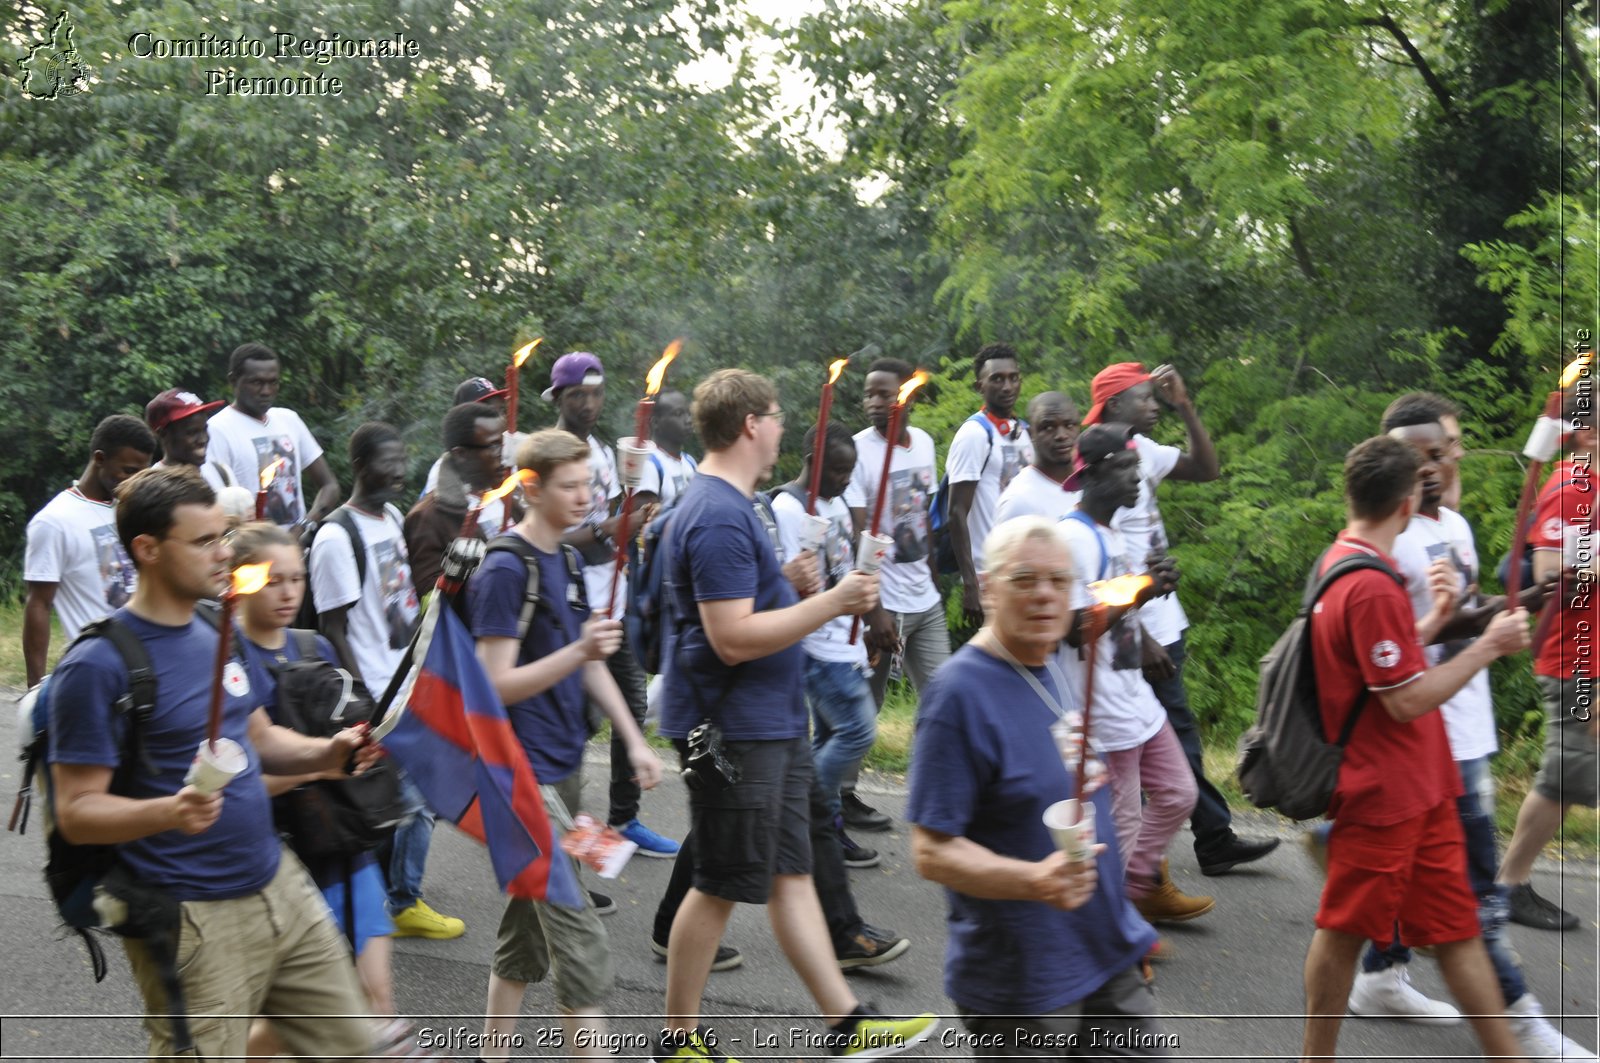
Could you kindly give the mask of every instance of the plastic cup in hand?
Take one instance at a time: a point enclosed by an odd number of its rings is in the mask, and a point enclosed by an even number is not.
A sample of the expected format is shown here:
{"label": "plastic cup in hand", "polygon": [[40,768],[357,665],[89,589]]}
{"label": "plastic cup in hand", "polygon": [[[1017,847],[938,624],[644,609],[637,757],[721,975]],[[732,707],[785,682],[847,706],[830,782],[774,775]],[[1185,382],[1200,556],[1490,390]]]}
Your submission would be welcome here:
{"label": "plastic cup in hand", "polygon": [[207,741],[202,741],[194,761],[185,777],[185,783],[206,794],[212,794],[221,790],[248,767],[248,758],[241,746],[231,739],[219,738],[213,748]]}
{"label": "plastic cup in hand", "polygon": [[822,553],[830,523],[828,518],[804,513],[799,536],[799,546],[801,551],[810,550],[818,554]]}
{"label": "plastic cup in hand", "polygon": [[878,572],[885,560],[893,544],[892,538],[884,535],[875,535],[864,531],[861,535],[855,567],[862,572],[871,573]]}
{"label": "plastic cup in hand", "polygon": [[1095,842],[1095,807],[1088,802],[1081,803],[1074,798],[1053,803],[1044,813],[1043,820],[1057,847],[1073,862],[1084,862],[1088,860]]}
{"label": "plastic cup in hand", "polygon": [[625,487],[630,490],[636,489],[641,481],[644,469],[655,449],[653,442],[646,440],[642,446],[637,444],[636,437],[622,437],[618,442],[617,448],[620,467],[619,473]]}

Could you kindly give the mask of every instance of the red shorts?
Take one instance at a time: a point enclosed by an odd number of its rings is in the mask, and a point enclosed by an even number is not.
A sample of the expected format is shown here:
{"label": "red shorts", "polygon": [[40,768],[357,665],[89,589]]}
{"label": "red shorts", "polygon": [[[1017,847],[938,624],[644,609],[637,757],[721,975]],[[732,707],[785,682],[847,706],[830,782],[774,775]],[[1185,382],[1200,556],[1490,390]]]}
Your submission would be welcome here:
{"label": "red shorts", "polygon": [[1393,941],[1398,921],[1400,941],[1411,946],[1445,944],[1474,938],[1480,934],[1477,900],[1469,885],[1464,837],[1455,800],[1445,800],[1426,813],[1397,824],[1378,827],[1336,819],[1329,839],[1327,878],[1315,922],[1317,927],[1382,942]]}

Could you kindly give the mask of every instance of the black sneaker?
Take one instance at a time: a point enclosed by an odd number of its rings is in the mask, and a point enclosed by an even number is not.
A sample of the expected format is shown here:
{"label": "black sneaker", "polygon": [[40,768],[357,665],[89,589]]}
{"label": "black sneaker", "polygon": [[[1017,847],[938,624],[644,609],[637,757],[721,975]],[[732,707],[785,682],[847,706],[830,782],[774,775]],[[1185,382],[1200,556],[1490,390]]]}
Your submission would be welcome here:
{"label": "black sneaker", "polygon": [[845,832],[841,817],[835,817],[835,827],[843,853],[843,862],[847,868],[864,869],[877,866],[882,861],[878,851],[858,844]]}
{"label": "black sneaker", "polygon": [[[741,966],[743,962],[743,957],[740,951],[732,947],[719,944],[711,968],[713,972],[729,970]],[[660,962],[665,962],[668,955],[668,945],[652,937],[650,943],[651,950]]]}
{"label": "black sneaker", "polygon": [[851,828],[868,832],[885,832],[892,828],[891,818],[867,804],[853,790],[841,792],[841,811],[845,825]]}
{"label": "black sneaker", "polygon": [[603,916],[612,914],[617,911],[617,905],[613,899],[603,894],[590,890],[588,892],[589,898],[595,909],[597,914]]}
{"label": "black sneaker", "polygon": [[1534,891],[1530,882],[1510,887],[1508,896],[1510,921],[1536,929],[1563,931],[1575,928],[1579,921],[1577,917]]}
{"label": "black sneaker", "polygon": [[1201,874],[1208,876],[1219,876],[1232,870],[1237,866],[1259,860],[1279,847],[1280,840],[1276,838],[1254,841],[1232,836],[1224,847],[1203,854],[1196,852]]}
{"label": "black sneaker", "polygon": [[892,932],[863,923],[843,947],[836,946],[836,957],[842,970],[881,965],[897,958],[907,951],[910,945],[909,939],[897,935]]}

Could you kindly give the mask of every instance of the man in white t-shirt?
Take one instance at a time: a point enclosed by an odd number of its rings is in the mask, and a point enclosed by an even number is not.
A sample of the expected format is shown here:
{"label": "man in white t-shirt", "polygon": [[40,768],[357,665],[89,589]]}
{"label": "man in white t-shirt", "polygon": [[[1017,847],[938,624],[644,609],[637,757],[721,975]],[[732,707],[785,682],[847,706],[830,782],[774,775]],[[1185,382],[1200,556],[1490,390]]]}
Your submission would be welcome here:
{"label": "man in white t-shirt", "polygon": [[[929,523],[930,500],[937,480],[935,444],[927,432],[904,423],[893,451],[881,527],[895,541],[880,571],[880,606],[864,617],[863,638],[869,656],[875,657],[870,683],[875,707],[881,709],[891,676],[902,668],[919,693],[951,653],[943,599],[934,574]],[[880,358],[871,365],[865,377],[863,407],[870,426],[854,435],[857,457],[844,497],[856,529],[867,529],[882,477],[889,415],[900,388],[914,373],[912,365],[899,359]],[[841,786],[845,825],[862,831],[882,831],[890,828],[891,819],[866,803],[856,793],[856,771],[846,771]]]}
{"label": "man in white t-shirt", "polygon": [[[866,675],[867,647],[859,635],[853,645],[850,640],[855,617],[840,615],[805,636],[804,688],[812,717],[812,757],[817,785],[822,792],[827,817],[834,825],[847,867],[868,868],[882,860],[877,851],[857,844],[847,835],[841,809],[841,784],[847,773],[855,774],[875,741],[877,711]],[[858,534],[842,495],[858,457],[848,429],[836,422],[829,422],[814,515],[828,522],[817,561],[824,591],[835,587],[853,568]],[[815,449],[816,429],[813,425],[803,439],[804,460],[798,477],[773,493],[772,509],[784,558],[796,558],[809,546],[804,532],[809,522],[805,506]]]}
{"label": "man in white t-shirt", "polygon": [[[348,442],[354,485],[350,498],[319,527],[309,556],[309,586],[321,630],[333,644],[345,666],[363,681],[375,698],[380,697],[401,664],[420,616],[419,599],[413,583],[401,515],[394,504],[404,491],[408,454],[399,431],[386,423],[368,422],[358,427]],[[407,778],[402,790],[413,817],[397,829],[385,865],[388,884],[388,905],[397,937],[454,938],[464,933],[464,921],[435,912],[422,898],[421,889],[435,816]]]}
{"label": "man in white t-shirt", "polygon": [[[1066,642],[1080,653],[1064,653],[1072,685],[1079,691],[1086,689],[1086,663],[1081,659],[1090,617],[1098,611],[1103,632],[1094,641],[1095,681],[1093,703],[1085,707],[1086,742],[1104,759],[1113,793],[1113,817],[1129,898],[1148,922],[1182,922],[1205,914],[1215,906],[1212,897],[1184,895],[1167,873],[1164,852],[1195,805],[1196,785],[1173,727],[1142,672],[1150,646],[1140,628],[1142,609],[1176,582],[1176,569],[1167,557],[1147,567],[1143,558],[1131,559],[1112,517],[1136,501],[1139,488],[1139,459],[1126,424],[1101,424],[1083,430],[1067,487],[1082,492],[1079,508],[1059,525],[1071,552],[1076,573],[1072,601],[1076,616]],[[1095,611],[1091,583],[1146,570],[1153,580],[1130,606],[1103,606]]]}
{"label": "man in white t-shirt", "polygon": [[1021,388],[1020,367],[1016,351],[1007,343],[989,343],[980,348],[974,359],[975,388],[984,398],[983,408],[960,425],[946,455],[945,472],[949,487],[949,535],[962,580],[962,609],[965,626],[973,632],[984,623],[977,572],[982,568],[982,543],[995,522],[995,511],[1001,494],[1022,468],[1032,463],[1033,455],[1027,423],[1014,415]]}
{"label": "man in white t-shirt", "polygon": [[[321,448],[299,415],[290,409],[273,405],[281,383],[281,364],[277,353],[261,343],[247,343],[235,349],[229,358],[228,381],[234,390],[234,402],[213,415],[208,422],[209,442],[206,458],[228,467],[237,482],[256,491],[264,470],[281,460],[268,487],[265,519],[284,527],[318,522],[339,504],[339,486]],[[308,506],[305,499],[303,479],[315,485],[316,497]]]}
{"label": "man in white t-shirt", "polygon": [[[1140,363],[1126,361],[1103,368],[1092,380],[1092,407],[1084,419],[1085,425],[1113,421],[1131,424],[1139,455],[1140,481],[1138,502],[1118,514],[1115,523],[1124,536],[1131,563],[1142,564],[1146,554],[1165,554],[1169,543],[1157,500],[1157,487],[1166,480],[1209,482],[1221,475],[1215,450],[1176,369],[1164,365],[1148,373]],[[1143,626],[1159,645],[1146,676],[1166,710],[1195,775],[1199,793],[1191,823],[1196,856],[1203,874],[1218,875],[1265,856],[1279,845],[1278,839],[1245,840],[1234,833],[1227,801],[1204,776],[1201,736],[1189,706],[1183,678],[1188,621],[1174,590],[1141,610]],[[1185,423],[1188,450],[1157,443],[1148,436],[1159,419],[1162,404],[1177,411]]]}
{"label": "man in white t-shirt", "polygon": [[1079,411],[1071,398],[1061,392],[1047,392],[1033,398],[1028,409],[1028,422],[1034,449],[1034,461],[1015,477],[999,498],[996,516],[996,525],[1018,516],[1035,515],[1059,521],[1077,508],[1080,493],[1064,489],[1063,482],[1072,471],[1075,447],[1081,428]]}
{"label": "man in white t-shirt", "polygon": [[114,517],[115,490],[124,481],[149,466],[156,447],[155,435],[136,417],[115,414],[100,421],[90,439],[91,457],[80,478],[45,505],[27,524],[23,577],[26,584],[22,639],[27,682],[31,688],[47,673],[52,607],[59,618],[67,644],[71,643],[83,626],[126,604],[136,587],[136,572],[117,534]]}
{"label": "man in white t-shirt", "polygon": [[[670,505],[687,486],[697,470],[697,460],[684,449],[692,437],[692,421],[689,401],[684,392],[668,388],[657,396],[652,422],[652,438],[657,448],[645,465],[635,496],[635,508],[657,502],[662,507]],[[641,527],[636,520],[632,526]]]}
{"label": "man in white t-shirt", "polygon": [[[237,483],[227,465],[206,459],[209,442],[207,415],[225,404],[220,400],[205,402],[192,392],[175,388],[160,393],[146,405],[145,420],[159,442],[162,458],[158,466],[188,465],[197,468],[203,478],[216,492]],[[258,485],[252,484],[249,488],[253,493]]]}
{"label": "man in white t-shirt", "polygon": [[[577,548],[585,559],[584,582],[590,608],[621,620],[627,603],[626,569],[619,573],[616,565],[622,488],[614,452],[594,435],[605,402],[604,374],[601,359],[589,352],[571,352],[557,359],[551,368],[551,386],[543,392],[543,399],[554,404],[558,413],[557,427],[586,441],[590,449],[591,507],[589,518],[566,533],[562,541]],[[680,844],[643,825],[638,816],[642,794],[625,744],[613,731],[608,822],[638,847],[641,855],[660,858],[675,857]],[[607,660],[607,666],[642,730],[647,709],[647,678],[626,640]],[[636,505],[630,518],[630,529],[635,532],[655,515],[657,504]],[[599,708],[591,702],[589,707],[592,729],[598,729]]]}

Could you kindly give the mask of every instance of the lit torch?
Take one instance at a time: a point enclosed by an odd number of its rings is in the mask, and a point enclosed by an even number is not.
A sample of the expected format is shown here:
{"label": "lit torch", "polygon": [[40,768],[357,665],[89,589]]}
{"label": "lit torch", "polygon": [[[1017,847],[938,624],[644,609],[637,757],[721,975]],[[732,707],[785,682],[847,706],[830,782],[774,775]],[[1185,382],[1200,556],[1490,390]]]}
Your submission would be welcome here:
{"label": "lit torch", "polygon": [[826,451],[826,433],[833,397],[834,385],[848,364],[849,358],[835,360],[830,364],[828,377],[823,387],[820,402],[813,449],[811,475],[806,498],[806,511],[815,516],[821,480],[823,457]]}
{"label": "lit torch", "polygon": [[1558,390],[1549,393],[1543,412],[1531,430],[1523,452],[1529,461],[1516,513],[1506,586],[1508,609],[1515,609],[1521,585],[1521,566],[1526,547],[1526,526],[1537,491],[1543,464],[1554,458],[1559,448],[1565,427],[1561,416],[1564,391],[1589,372],[1591,355],[1586,352],[1568,364],[1560,377]]}
{"label": "lit torch", "polygon": [[280,457],[261,470],[259,480],[259,489],[256,497],[255,516],[257,520],[265,519],[269,490],[278,473],[286,464],[286,458]]}
{"label": "lit torch", "polygon": [[[867,535],[875,539],[880,535],[881,521],[891,475],[894,450],[897,445],[907,405],[914,393],[928,381],[929,377],[925,371],[918,370],[901,385],[888,419],[884,458]],[[817,444],[813,448],[813,484],[816,484],[825,451],[823,429],[818,429]],[[859,633],[860,619],[858,615],[852,625],[850,644],[855,644]]]}
{"label": "lit torch", "polygon": [[219,637],[209,707],[207,738],[208,745],[215,751],[222,720],[222,699],[224,670],[229,660],[234,608],[238,597],[256,593],[267,585],[271,563],[241,565],[233,571],[229,589],[222,595],[222,606],[219,624]]}
{"label": "lit torch", "polygon": [[1089,752],[1094,691],[1094,680],[1099,639],[1104,629],[1106,609],[1133,605],[1143,591],[1153,583],[1152,577],[1145,573],[1124,575],[1089,584],[1087,589],[1095,601],[1088,609],[1083,643],[1086,647],[1082,750],[1075,775],[1075,798],[1082,801]]}
{"label": "lit torch", "polygon": [[507,404],[506,408],[507,432],[515,433],[517,421],[520,368],[536,348],[542,343],[543,337],[538,337],[519,348],[514,353],[506,372]]}
{"label": "lit torch", "polygon": [[458,538],[474,538],[474,529],[480,518],[482,511],[494,502],[507,496],[522,482],[525,476],[532,477],[531,470],[523,470],[519,469],[512,472],[501,485],[483,494],[475,505],[469,509],[459,533]]}
{"label": "lit torch", "polygon": [[680,337],[669,343],[658,360],[646,374],[646,393],[637,405],[635,434],[631,442],[634,453],[624,456],[624,478],[626,489],[616,536],[616,554],[608,616],[617,617],[620,585],[627,556],[627,547],[632,531],[630,527],[635,493],[649,447],[655,397],[663,385],[667,369],[681,351],[684,340]]}

